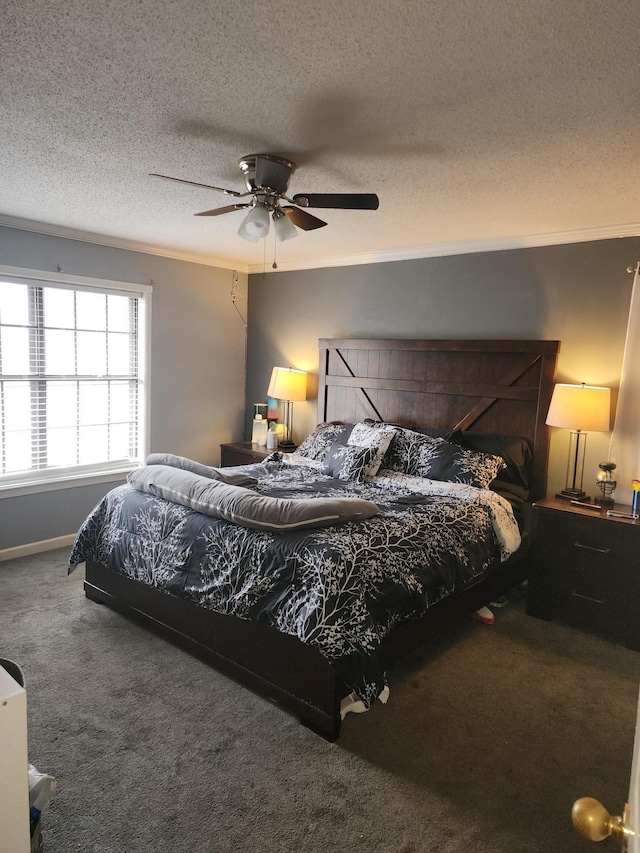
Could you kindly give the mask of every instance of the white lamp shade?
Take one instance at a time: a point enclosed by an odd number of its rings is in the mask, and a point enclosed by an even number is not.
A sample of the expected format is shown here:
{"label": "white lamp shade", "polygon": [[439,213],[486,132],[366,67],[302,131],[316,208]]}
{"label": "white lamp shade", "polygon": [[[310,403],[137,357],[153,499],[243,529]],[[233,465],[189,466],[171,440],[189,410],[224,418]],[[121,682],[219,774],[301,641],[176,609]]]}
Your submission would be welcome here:
{"label": "white lamp shade", "polygon": [[307,373],[304,371],[296,370],[289,368],[273,367],[271,378],[266,395],[277,399],[296,402],[306,400]]}
{"label": "white lamp shade", "polygon": [[237,233],[244,239],[251,242],[256,242],[260,239],[267,236],[269,229],[269,214],[265,206],[257,205],[252,208],[243,221],[240,226]]}
{"label": "white lamp shade", "polygon": [[274,224],[276,239],[280,242],[299,236],[296,228],[290,220],[285,214],[276,217],[274,213]]}
{"label": "white lamp shade", "polygon": [[553,393],[546,421],[547,425],[583,431],[608,431],[610,427],[610,388],[584,385],[556,384]]}

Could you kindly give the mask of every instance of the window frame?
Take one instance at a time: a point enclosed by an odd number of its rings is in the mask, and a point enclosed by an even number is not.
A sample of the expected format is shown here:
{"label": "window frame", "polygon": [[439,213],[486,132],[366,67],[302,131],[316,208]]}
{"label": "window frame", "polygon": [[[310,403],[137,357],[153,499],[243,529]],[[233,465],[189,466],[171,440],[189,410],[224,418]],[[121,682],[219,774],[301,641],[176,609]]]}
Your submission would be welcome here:
{"label": "window frame", "polygon": [[0,499],[84,485],[123,480],[127,473],[139,466],[149,453],[150,413],[150,378],[152,285],[147,285],[66,274],[62,272],[53,272],[0,265],[0,283],[31,284],[37,286],[52,285],[66,289],[112,294],[130,295],[138,298],[138,360],[139,392],[138,441],[139,455],[138,460],[126,465],[106,462],[100,467],[85,468],[78,466],[63,468],[32,470],[11,476],[0,484]]}

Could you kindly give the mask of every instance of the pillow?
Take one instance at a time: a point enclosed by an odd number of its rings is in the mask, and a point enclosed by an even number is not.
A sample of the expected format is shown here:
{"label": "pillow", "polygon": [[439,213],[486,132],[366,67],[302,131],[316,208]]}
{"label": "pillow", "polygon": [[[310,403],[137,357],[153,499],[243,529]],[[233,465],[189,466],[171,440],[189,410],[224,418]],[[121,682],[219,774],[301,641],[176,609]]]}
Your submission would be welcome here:
{"label": "pillow", "polygon": [[373,464],[377,451],[375,447],[363,447],[355,445],[343,445],[336,442],[330,449],[322,464],[321,472],[327,474],[338,479],[348,481],[362,481]]}
{"label": "pillow", "polygon": [[303,441],[296,450],[297,454],[316,461],[323,461],[326,456],[329,449],[334,443],[346,444],[348,438],[353,427],[353,424],[334,423],[320,423],[316,427]]}
{"label": "pillow", "polygon": [[444,438],[446,440],[450,440],[454,432],[451,428],[425,427],[415,427],[413,429],[416,433],[432,437]]}
{"label": "pillow", "polygon": [[411,468],[406,473],[435,480],[464,483],[479,488],[487,488],[500,470],[506,466],[502,457],[469,450],[441,439],[423,436],[415,458],[411,460]]}
{"label": "pillow", "polygon": [[496,434],[484,434],[459,431],[453,435],[452,441],[465,448],[502,457],[507,465],[500,473],[500,480],[507,483],[512,483],[529,490],[530,465],[533,457],[530,443],[523,437],[519,436]]}
{"label": "pillow", "polygon": [[415,465],[420,455],[420,450],[423,445],[432,447],[432,439],[427,434],[405,428],[398,428],[383,459],[382,467],[397,472],[408,474]]}
{"label": "pillow", "polygon": [[440,437],[450,441],[454,431],[452,428],[426,427],[404,427],[399,424],[391,422],[378,422],[368,418],[364,420],[364,424],[373,425],[377,424],[381,425],[392,426],[398,430],[404,429],[408,429],[413,432],[423,435],[434,437]]}
{"label": "pillow", "polygon": [[178,455],[167,453],[150,453],[146,459],[145,465],[163,465],[183,469],[210,479],[220,480],[229,484],[251,488],[257,485],[258,479],[242,473],[230,473],[221,468],[208,466]]}
{"label": "pillow", "polygon": [[347,445],[373,449],[374,453],[364,472],[364,476],[371,477],[376,475],[380,467],[383,458],[396,432],[396,428],[386,424],[368,423],[358,423],[353,426],[347,441]]}
{"label": "pillow", "polygon": [[[527,515],[526,506],[529,495],[529,490],[515,484],[496,478],[490,485],[490,490],[498,494],[509,502],[512,508],[517,523],[522,533],[527,522]],[[502,476],[503,471],[499,476]]]}
{"label": "pillow", "polygon": [[152,465],[137,469],[128,475],[127,480],[134,489],[183,505],[201,513],[226,520],[241,526],[269,532],[288,531],[331,526],[350,521],[362,521],[378,513],[378,506],[373,502],[357,498],[305,498],[299,499],[277,498],[260,495],[251,490],[203,477],[188,471],[161,465]]}
{"label": "pillow", "polygon": [[385,422],[377,422],[371,419],[365,419],[364,423],[369,426],[386,427],[393,427],[395,432],[389,447],[382,460],[381,467],[387,469],[404,473],[408,472],[410,458],[415,455],[422,435],[448,439],[452,436],[453,430],[449,428],[427,427],[419,427],[411,428],[403,427],[398,424]]}

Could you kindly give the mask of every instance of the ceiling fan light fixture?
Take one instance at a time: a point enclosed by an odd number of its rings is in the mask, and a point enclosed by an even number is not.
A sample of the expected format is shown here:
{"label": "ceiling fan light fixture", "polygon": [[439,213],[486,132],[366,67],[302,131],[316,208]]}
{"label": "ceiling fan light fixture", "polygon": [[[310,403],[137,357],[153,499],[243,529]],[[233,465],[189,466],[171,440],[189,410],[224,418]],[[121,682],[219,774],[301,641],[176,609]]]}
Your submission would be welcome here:
{"label": "ceiling fan light fixture", "polygon": [[298,236],[298,231],[294,225],[286,215],[281,212],[277,216],[274,212],[274,225],[276,238],[279,243]]}
{"label": "ceiling fan light fixture", "polygon": [[240,237],[250,242],[255,242],[267,236],[269,229],[269,214],[267,208],[263,205],[256,205],[250,211],[244,219],[237,232]]}

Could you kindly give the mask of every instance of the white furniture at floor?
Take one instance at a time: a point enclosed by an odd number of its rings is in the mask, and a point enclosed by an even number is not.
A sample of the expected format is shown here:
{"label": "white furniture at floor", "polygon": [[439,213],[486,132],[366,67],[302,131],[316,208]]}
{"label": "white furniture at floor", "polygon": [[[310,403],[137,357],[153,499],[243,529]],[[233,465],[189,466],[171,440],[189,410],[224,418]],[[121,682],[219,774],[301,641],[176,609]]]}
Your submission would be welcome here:
{"label": "white furniture at floor", "polygon": [[27,715],[26,690],[0,664],[0,824],[2,836],[0,843],[2,849],[17,853],[29,853],[31,848],[30,839],[27,728]]}

